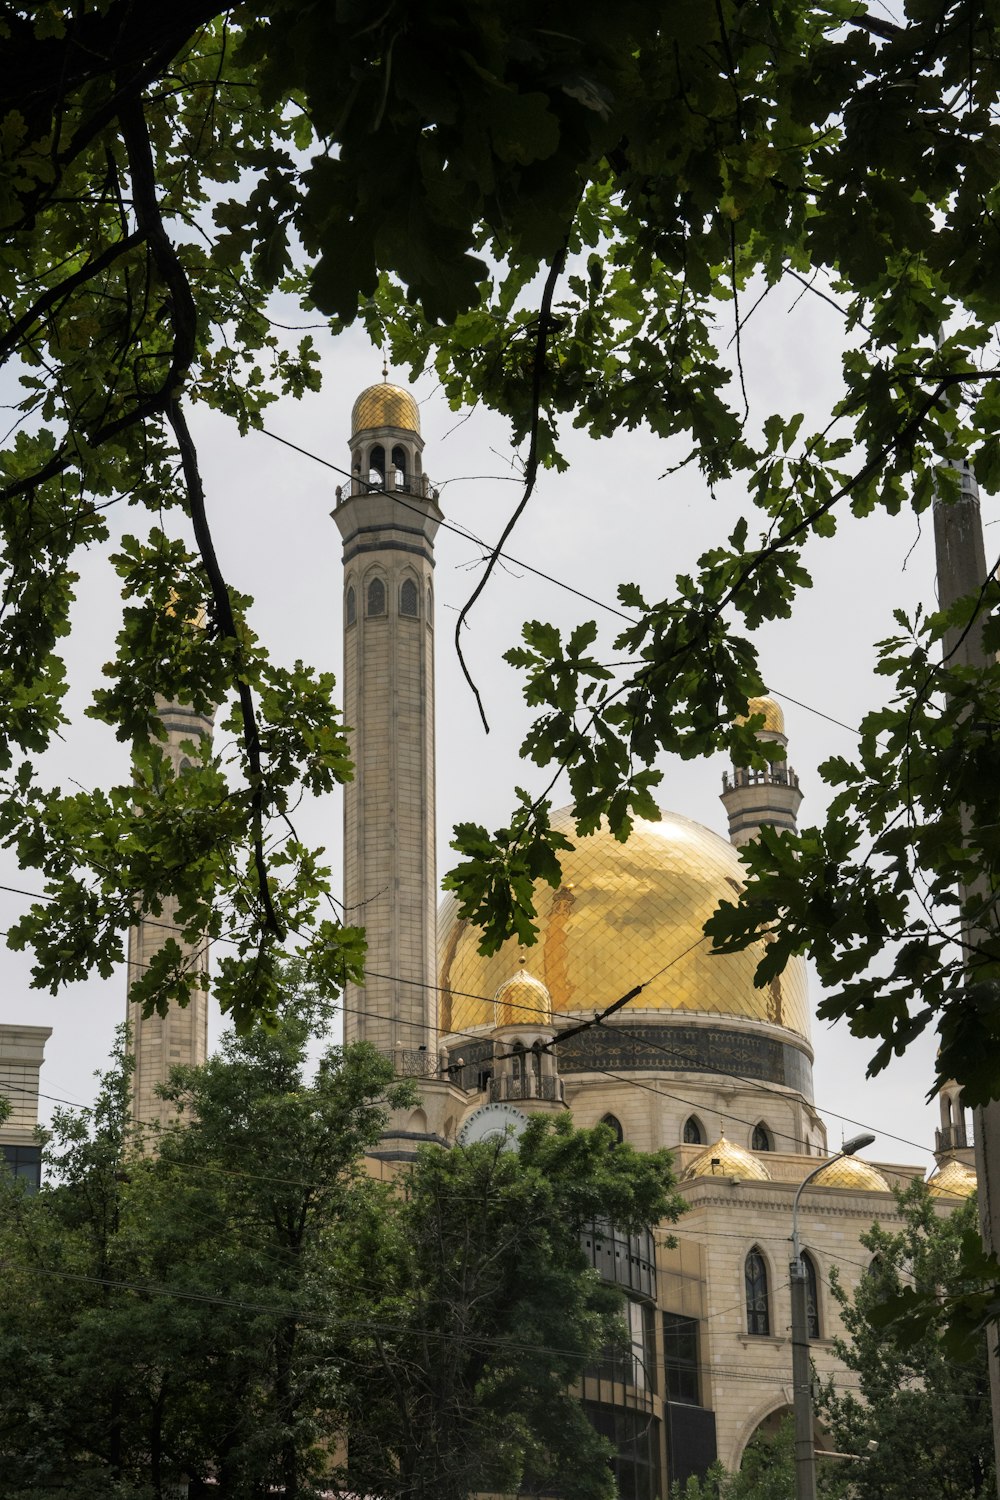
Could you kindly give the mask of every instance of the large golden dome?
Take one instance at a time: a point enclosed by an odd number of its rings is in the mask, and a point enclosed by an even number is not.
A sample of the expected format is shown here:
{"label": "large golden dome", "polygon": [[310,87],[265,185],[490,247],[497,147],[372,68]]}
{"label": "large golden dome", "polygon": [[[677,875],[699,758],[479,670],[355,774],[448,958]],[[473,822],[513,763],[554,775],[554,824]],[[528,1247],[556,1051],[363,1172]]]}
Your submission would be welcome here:
{"label": "large golden dome", "polygon": [[351,428],[352,436],[362,431],[383,427],[390,427],[420,433],[418,405],[408,391],[398,386],[383,382],[369,387],[360,394],[353,407]]}
{"label": "large golden dome", "polygon": [[[628,842],[620,844],[605,827],[584,839],[576,837],[570,808],[553,815],[552,825],[575,840],[576,848],[561,855],[563,880],[557,891],[541,881],[535,891],[540,940],[527,950],[532,972],[549,990],[554,1014],[590,1012],[608,1005],[638,983],[650,982],[621,1015],[652,1011],[735,1017],[782,1026],[808,1040],[809,1028],[804,959],[795,958],[777,980],[756,989],[753,976],[762,951],[760,943],[738,954],[713,956],[702,926],[721,900],[733,901],[744,872],[734,847],[710,830],[680,815],[665,812],[660,823],[637,821]],[[514,938],[488,959],[478,954],[479,930],[458,918],[458,899],[449,896],[442,905],[439,922],[440,1024],[444,1032],[493,1025],[493,996],[517,968],[519,948]]]}

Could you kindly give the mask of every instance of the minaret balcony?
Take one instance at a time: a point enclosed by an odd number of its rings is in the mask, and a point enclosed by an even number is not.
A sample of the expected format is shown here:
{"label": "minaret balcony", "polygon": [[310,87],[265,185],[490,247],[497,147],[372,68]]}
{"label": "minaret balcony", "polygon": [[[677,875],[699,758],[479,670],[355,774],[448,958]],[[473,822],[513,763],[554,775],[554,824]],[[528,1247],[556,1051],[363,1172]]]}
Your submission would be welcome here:
{"label": "minaret balcony", "polygon": [[800,787],[797,774],[789,767],[783,765],[761,770],[739,767],[734,767],[731,774],[723,773],[723,782],[724,792],[746,787],[771,785],[796,788]]}

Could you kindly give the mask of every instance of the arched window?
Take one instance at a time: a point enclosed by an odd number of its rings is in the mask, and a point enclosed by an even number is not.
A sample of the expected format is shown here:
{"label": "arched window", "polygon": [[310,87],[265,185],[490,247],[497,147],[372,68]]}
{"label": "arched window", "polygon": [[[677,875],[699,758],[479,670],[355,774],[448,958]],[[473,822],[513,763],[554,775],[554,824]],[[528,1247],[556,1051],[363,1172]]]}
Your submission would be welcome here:
{"label": "arched window", "polygon": [[432,587],[428,583],[426,599],[426,617],[428,624],[432,623],[433,617],[433,598]]}
{"label": "arched window", "polygon": [[386,612],[386,594],[385,585],[382,579],[374,576],[369,582],[367,592],[367,616],[383,616]]}
{"label": "arched window", "polygon": [[349,627],[356,623],[357,612],[356,601],[356,596],[354,587],[350,586],[347,591],[346,598],[346,622]]}
{"label": "arched window", "polygon": [[408,490],[407,467],[406,452],[402,446],[397,445],[392,448],[391,456],[394,473],[394,487],[398,490]]}
{"label": "arched window", "polygon": [[614,1134],[615,1139],[614,1144],[621,1144],[624,1139],[623,1127],[617,1117],[610,1113],[606,1113],[602,1118],[600,1123],[608,1127]]}
{"label": "arched window", "polygon": [[766,1264],[759,1249],[755,1246],[746,1257],[745,1266],[745,1290],[747,1317],[747,1330],[749,1335],[767,1336],[770,1332],[768,1279]]}
{"label": "arched window", "polygon": [[801,1256],[806,1272],[807,1335],[809,1339],[814,1340],[820,1338],[818,1282],[816,1267],[812,1257],[804,1251]]}
{"label": "arched window", "polygon": [[385,456],[383,447],[379,445],[374,445],[370,452],[369,459],[369,483],[378,488],[385,488]]}
{"label": "arched window", "polygon": [[412,578],[405,578],[400,588],[399,611],[401,616],[416,618],[418,611],[418,597],[416,584]]}
{"label": "arched window", "polygon": [[525,1077],[525,1050],[523,1044],[519,1041],[515,1041],[512,1045],[511,1067],[512,1077],[519,1082],[523,1081]]}
{"label": "arched window", "polygon": [[685,1122],[683,1129],[683,1143],[693,1145],[704,1144],[704,1137],[700,1123],[695,1117],[691,1116]]}
{"label": "arched window", "polygon": [[762,1123],[758,1123],[753,1130],[751,1140],[751,1149],[757,1152],[770,1152],[774,1149],[772,1136],[767,1127]]}

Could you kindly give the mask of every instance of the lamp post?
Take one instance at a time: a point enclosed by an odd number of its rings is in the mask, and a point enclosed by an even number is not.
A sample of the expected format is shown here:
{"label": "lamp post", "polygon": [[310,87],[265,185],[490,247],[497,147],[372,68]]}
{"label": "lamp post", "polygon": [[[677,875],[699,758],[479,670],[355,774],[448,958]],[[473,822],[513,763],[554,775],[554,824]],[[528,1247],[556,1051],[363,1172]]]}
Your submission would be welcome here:
{"label": "lamp post", "polygon": [[793,1399],[795,1438],[795,1500],[816,1500],[815,1454],[807,1302],[808,1278],[800,1247],[798,1229],[798,1209],[803,1190],[825,1168],[844,1157],[853,1155],[874,1142],[875,1136],[869,1133],[862,1133],[848,1140],[834,1156],[820,1163],[803,1179],[795,1194],[792,1217],[792,1257],[789,1268],[791,1289],[793,1373]]}

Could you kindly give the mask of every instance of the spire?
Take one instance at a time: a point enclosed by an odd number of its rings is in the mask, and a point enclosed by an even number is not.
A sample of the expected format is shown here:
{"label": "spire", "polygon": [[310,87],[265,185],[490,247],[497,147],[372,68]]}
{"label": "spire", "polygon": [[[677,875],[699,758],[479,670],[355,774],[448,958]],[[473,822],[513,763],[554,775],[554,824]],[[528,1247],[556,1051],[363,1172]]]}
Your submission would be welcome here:
{"label": "spire", "polygon": [[788,764],[786,756],[788,742],[784,727],[784,715],[780,706],[771,696],[749,699],[747,714],[736,721],[743,724],[749,718],[763,717],[763,724],[757,731],[757,740],[766,755],[770,745],[781,751],[764,770],[734,766],[723,777],[722,801],[728,815],[730,840],[737,847],[757,837],[763,825],[797,833],[796,817],[802,798],[797,775]]}

